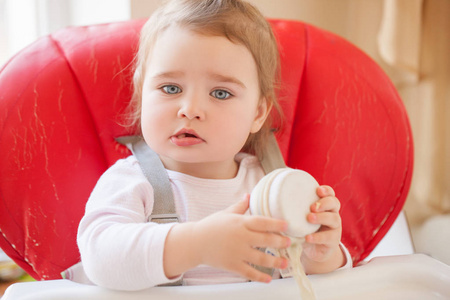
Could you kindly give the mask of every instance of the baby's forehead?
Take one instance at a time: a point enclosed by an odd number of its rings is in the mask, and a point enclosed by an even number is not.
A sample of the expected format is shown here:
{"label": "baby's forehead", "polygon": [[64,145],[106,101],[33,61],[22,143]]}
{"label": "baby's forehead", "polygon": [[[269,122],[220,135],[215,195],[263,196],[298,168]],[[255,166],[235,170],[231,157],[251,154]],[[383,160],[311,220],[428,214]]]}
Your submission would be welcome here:
{"label": "baby's forehead", "polygon": [[161,33],[155,42],[151,53],[148,53],[152,56],[154,55],[161,59],[166,59],[165,57],[176,55],[185,56],[185,59],[192,58],[197,59],[198,56],[203,56],[203,60],[210,59],[215,59],[219,61],[226,59],[239,61],[248,58],[254,60],[251,52],[245,45],[238,43],[232,41],[225,36],[206,34],[200,34],[195,31],[177,26],[173,26]]}
{"label": "baby's forehead", "polygon": [[[192,42],[197,44],[197,40],[200,41],[208,40],[212,43],[216,42],[218,43],[231,45],[241,49],[241,51],[247,52],[254,56],[250,48],[245,42],[239,39],[230,37],[231,36],[219,31],[208,30],[207,28],[201,28],[189,26],[184,26],[175,24],[166,27],[159,31],[147,45],[140,45],[143,46],[147,46],[151,50],[147,53],[150,55],[153,49],[160,46],[161,44],[165,43],[169,45],[178,43],[180,39],[189,41],[188,37],[193,37]],[[182,52],[188,50],[187,48],[179,48],[178,50]]]}
{"label": "baby's forehead", "polygon": [[155,32],[155,37],[152,43],[157,43],[161,36],[165,35],[167,32],[182,31],[192,34],[207,38],[209,37],[213,38],[217,38],[217,37],[226,39],[234,44],[245,45],[236,38],[233,38],[233,35],[227,34],[227,28],[220,29],[215,26],[210,27],[206,25],[202,26],[195,26],[187,24],[182,24],[174,23],[160,29]]}

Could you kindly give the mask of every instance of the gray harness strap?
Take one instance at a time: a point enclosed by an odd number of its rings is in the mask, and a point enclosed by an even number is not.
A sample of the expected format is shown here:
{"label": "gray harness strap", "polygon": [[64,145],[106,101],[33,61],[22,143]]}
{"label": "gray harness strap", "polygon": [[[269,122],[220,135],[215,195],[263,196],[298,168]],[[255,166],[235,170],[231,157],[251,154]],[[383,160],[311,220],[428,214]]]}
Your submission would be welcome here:
{"label": "gray harness strap", "polygon": [[[151,184],[154,190],[154,204],[153,211],[149,219],[150,222],[163,223],[180,222],[180,219],[175,210],[174,199],[167,172],[164,167],[159,157],[145,142],[140,136],[125,136],[116,138],[116,141],[126,146],[130,149],[139,162],[142,170],[147,179]],[[278,168],[282,168],[286,166],[274,134],[272,132],[269,137],[261,164],[266,174]],[[257,269],[272,276],[274,269],[259,266],[253,266]],[[176,282],[168,285],[182,285],[182,279]],[[266,249],[259,249],[264,252]]]}
{"label": "gray harness strap", "polygon": [[165,223],[180,222],[180,219],[175,209],[174,198],[168,176],[167,172],[158,156],[145,142],[140,136],[128,136],[117,138],[116,141],[128,147],[139,162],[142,170],[147,179],[151,184],[154,190],[154,204],[152,213],[148,221],[159,223]]}
{"label": "gray harness strap", "polygon": [[285,168],[286,166],[284,159],[281,152],[274,134],[271,132],[268,138],[264,152],[264,155],[261,161],[261,164],[263,168],[265,173],[267,174],[276,169],[281,168]]}

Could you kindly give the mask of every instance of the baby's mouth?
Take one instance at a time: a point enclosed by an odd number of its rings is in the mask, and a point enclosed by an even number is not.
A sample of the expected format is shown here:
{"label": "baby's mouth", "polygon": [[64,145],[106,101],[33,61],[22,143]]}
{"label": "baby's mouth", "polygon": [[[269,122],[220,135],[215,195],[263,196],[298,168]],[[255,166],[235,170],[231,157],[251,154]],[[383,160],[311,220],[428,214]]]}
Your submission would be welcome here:
{"label": "baby's mouth", "polygon": [[191,146],[206,142],[193,130],[187,129],[183,129],[172,136],[171,139],[172,143],[173,143],[178,146]]}
{"label": "baby's mouth", "polygon": [[175,137],[179,138],[177,139],[190,138],[199,138],[196,135],[188,133],[183,133]]}

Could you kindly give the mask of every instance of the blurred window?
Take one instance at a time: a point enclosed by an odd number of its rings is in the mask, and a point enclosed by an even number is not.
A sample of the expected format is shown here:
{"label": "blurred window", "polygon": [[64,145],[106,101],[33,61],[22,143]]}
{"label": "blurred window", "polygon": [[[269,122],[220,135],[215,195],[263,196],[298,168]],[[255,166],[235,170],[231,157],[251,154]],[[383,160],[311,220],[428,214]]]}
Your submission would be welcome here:
{"label": "blurred window", "polygon": [[20,0],[0,0],[0,66],[4,64],[10,57],[40,37],[51,33],[64,27],[71,26],[77,26],[112,22],[130,19],[130,0]]}

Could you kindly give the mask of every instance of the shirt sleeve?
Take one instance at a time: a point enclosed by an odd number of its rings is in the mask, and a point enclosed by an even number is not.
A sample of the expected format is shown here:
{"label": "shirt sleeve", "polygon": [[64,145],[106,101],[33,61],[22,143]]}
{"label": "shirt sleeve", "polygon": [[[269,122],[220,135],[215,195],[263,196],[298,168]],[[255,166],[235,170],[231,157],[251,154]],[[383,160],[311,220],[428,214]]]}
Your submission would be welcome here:
{"label": "shirt sleeve", "polygon": [[170,230],[175,223],[161,224],[152,223],[147,221],[153,207],[153,189],[143,174],[137,162],[130,159],[119,161],[104,173],[99,180],[90,197],[86,206],[85,214],[79,225],[77,241],[84,270],[90,281],[97,285],[107,288],[119,290],[139,290],[165,283],[176,281],[180,278],[169,279],[165,276],[163,266],[163,256],[165,240]]}
{"label": "shirt sleeve", "polygon": [[340,242],[340,247],[342,251],[343,252],[346,259],[346,263],[341,267],[337,270],[344,269],[348,269],[353,267],[353,263],[352,258],[348,250],[342,242]]}

